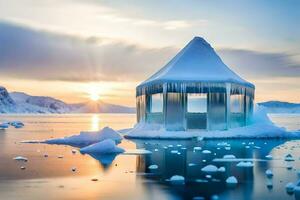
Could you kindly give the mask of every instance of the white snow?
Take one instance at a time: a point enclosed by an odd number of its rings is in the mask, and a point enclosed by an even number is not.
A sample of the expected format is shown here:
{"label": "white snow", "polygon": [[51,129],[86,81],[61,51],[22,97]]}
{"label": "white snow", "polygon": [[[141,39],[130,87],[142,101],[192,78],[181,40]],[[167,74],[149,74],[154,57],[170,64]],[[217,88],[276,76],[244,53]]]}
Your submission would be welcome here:
{"label": "white snow", "polygon": [[235,178],[237,177],[231,176],[227,178],[226,181],[227,184],[234,185],[238,183],[238,180]]}
{"label": "white snow", "polygon": [[158,166],[156,165],[151,165],[147,168],[153,170],[155,169],[158,169]]}
{"label": "white snow", "polygon": [[202,148],[197,146],[193,148],[194,151],[198,151],[202,150]]}
{"label": "white snow", "polygon": [[[228,130],[212,131],[199,130],[179,131],[168,131],[163,128],[163,126],[156,124],[139,123],[135,125],[135,127],[126,133],[125,136],[127,138],[141,138],[164,139],[186,139],[202,137],[207,139],[220,138],[300,138],[300,132],[289,132],[284,128],[278,127],[271,122],[265,111],[263,107],[256,106],[252,121],[250,125],[244,127],[240,127],[234,128]],[[230,150],[230,147],[225,148]]]}
{"label": "white snow", "polygon": [[106,154],[114,154],[123,153],[124,151],[124,149],[116,146],[115,141],[110,139],[107,139],[102,141],[88,146],[80,149],[80,152],[83,153],[89,153]]}
{"label": "white snow", "polygon": [[22,161],[26,162],[29,160],[25,157],[21,156],[17,156],[17,157],[12,158],[17,161]]}
{"label": "white snow", "polygon": [[188,43],[171,61],[156,73],[148,79],[142,83],[139,87],[143,85],[147,85],[160,80],[167,81],[194,81],[209,82],[213,81],[224,82],[232,82],[241,84],[253,87],[253,85],[239,77],[239,76],[229,69],[222,61],[211,46],[204,39],[199,37],[196,37]]}
{"label": "white snow", "polygon": [[109,139],[113,140],[117,143],[118,143],[122,140],[122,136],[116,131],[108,127],[106,127],[102,129],[102,130],[94,132],[80,132],[80,134],[62,138],[52,139],[43,141],[44,143],[53,144],[59,144],[78,145],[87,145],[103,141],[107,139]]}
{"label": "white snow", "polygon": [[253,167],[254,166],[253,162],[248,162],[243,161],[239,162],[236,166],[239,167]]}
{"label": "white snow", "polygon": [[204,167],[200,170],[207,173],[211,173],[219,171],[218,170],[218,168],[214,165],[208,165]]}
{"label": "white snow", "polygon": [[178,175],[174,175],[169,179],[172,184],[178,185],[179,184],[180,185],[185,184],[185,178],[182,176]]}

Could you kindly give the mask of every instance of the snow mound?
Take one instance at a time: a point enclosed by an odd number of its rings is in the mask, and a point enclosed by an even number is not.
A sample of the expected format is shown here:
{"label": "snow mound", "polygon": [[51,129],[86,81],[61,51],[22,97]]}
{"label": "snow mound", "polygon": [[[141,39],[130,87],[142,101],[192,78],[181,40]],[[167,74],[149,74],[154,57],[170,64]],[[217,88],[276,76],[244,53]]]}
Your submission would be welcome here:
{"label": "snow mound", "polygon": [[235,155],[230,155],[232,154],[228,155],[224,155],[223,158],[224,159],[235,159],[236,158]]}
{"label": "snow mound", "polygon": [[124,151],[124,149],[116,146],[116,144],[114,140],[110,139],[106,139],[102,141],[88,146],[80,149],[80,152],[83,153],[90,153],[107,154],[114,154],[123,153]]}
{"label": "snow mound", "polygon": [[80,134],[62,138],[52,139],[44,141],[44,143],[51,144],[58,144],[77,145],[88,145],[106,140],[106,139],[110,139],[118,143],[122,140],[122,136],[116,131],[108,127],[106,127],[102,129],[102,130],[94,132],[80,132]]}
{"label": "snow mound", "polygon": [[300,138],[300,132],[289,132],[284,128],[278,127],[271,122],[264,108],[256,106],[250,125],[242,127],[233,128],[228,130],[218,130],[210,131],[200,130],[178,131],[169,131],[165,130],[162,126],[158,124],[154,124],[140,123],[136,124],[134,128],[127,132],[124,137],[127,138],[140,138],[163,139],[186,139],[197,138],[199,137],[208,139],[229,138]]}

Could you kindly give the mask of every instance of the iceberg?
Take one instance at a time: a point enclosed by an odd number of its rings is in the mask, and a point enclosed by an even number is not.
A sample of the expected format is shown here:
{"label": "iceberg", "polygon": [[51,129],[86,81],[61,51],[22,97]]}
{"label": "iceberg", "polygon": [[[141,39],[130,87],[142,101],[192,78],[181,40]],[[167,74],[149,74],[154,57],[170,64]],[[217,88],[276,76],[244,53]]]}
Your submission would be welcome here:
{"label": "iceberg", "polygon": [[114,140],[110,139],[106,139],[102,141],[88,146],[80,149],[80,152],[86,154],[84,153],[89,153],[106,154],[116,154],[123,153],[124,151],[124,149],[116,146],[116,144]]}
{"label": "iceberg", "polygon": [[108,127],[106,127],[102,129],[102,130],[94,132],[80,132],[80,134],[62,138],[52,139],[47,140],[43,141],[43,143],[52,144],[64,144],[77,146],[84,145],[88,145],[106,140],[106,139],[110,139],[116,142],[116,143],[120,143],[122,139],[122,136],[116,131]]}
{"label": "iceberg", "polygon": [[253,162],[248,162],[243,161],[239,162],[236,166],[239,167],[253,167],[254,166]]}
{"label": "iceberg", "polygon": [[21,156],[17,156],[17,157],[12,158],[17,161],[22,161],[26,162],[29,160],[25,157]]}

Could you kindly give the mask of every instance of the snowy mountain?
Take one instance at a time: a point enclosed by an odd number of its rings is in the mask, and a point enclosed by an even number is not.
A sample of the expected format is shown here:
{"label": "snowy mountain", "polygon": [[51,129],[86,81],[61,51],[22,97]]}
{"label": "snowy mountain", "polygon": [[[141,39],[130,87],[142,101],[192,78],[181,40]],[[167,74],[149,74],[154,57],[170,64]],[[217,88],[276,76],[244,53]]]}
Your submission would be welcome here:
{"label": "snowy mountain", "polygon": [[266,102],[258,103],[259,105],[264,106],[267,110],[268,113],[300,113],[300,104],[298,103],[293,103],[277,101],[268,101]]}
{"label": "snowy mountain", "polygon": [[96,102],[92,102],[73,104],[69,104],[57,99],[51,97],[39,96],[32,96],[22,92],[13,92],[9,93],[5,88],[0,86],[0,113],[135,113],[135,108],[128,107],[124,106],[110,104],[100,101]]}
{"label": "snowy mountain", "polygon": [[6,88],[0,86],[0,113],[4,113],[13,112],[16,108],[16,104],[15,102],[10,96],[6,89]]}

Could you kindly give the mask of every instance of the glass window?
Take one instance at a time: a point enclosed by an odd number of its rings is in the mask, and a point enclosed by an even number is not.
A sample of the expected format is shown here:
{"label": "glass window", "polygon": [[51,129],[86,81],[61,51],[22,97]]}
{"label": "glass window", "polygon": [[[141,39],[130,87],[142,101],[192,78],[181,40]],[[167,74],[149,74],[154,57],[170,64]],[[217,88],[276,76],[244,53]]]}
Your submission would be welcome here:
{"label": "glass window", "polygon": [[240,94],[234,94],[236,95],[231,95],[230,98],[231,113],[241,113],[245,112],[243,110],[243,98],[244,96]]}
{"label": "glass window", "polygon": [[192,113],[207,113],[207,94],[199,93],[188,93],[187,96],[187,112]]}
{"label": "glass window", "polygon": [[163,112],[163,93],[159,93],[151,95],[151,103],[150,112],[152,113],[156,113]]}

